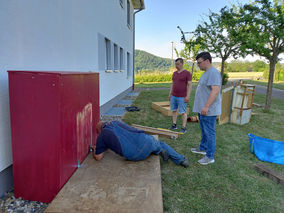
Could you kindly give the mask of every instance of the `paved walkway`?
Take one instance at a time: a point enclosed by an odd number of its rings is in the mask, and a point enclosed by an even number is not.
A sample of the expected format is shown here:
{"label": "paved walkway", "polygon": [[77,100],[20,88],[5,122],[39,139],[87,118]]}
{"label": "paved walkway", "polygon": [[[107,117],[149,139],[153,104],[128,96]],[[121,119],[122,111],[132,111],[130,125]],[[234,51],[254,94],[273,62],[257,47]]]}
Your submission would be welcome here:
{"label": "paved walkway", "polygon": [[102,114],[102,119],[103,121],[120,120],[122,119],[126,112],[125,106],[126,107],[131,106],[134,100],[138,97],[139,93],[139,91],[135,91],[131,92],[127,95],[121,100],[116,103],[112,108],[103,115]]}
{"label": "paved walkway", "polygon": [[[280,89],[273,88],[272,91],[272,97],[279,99],[284,99],[284,90],[280,90]],[[266,94],[267,90],[267,87],[266,86],[256,85],[255,89],[255,93],[264,94]]]}

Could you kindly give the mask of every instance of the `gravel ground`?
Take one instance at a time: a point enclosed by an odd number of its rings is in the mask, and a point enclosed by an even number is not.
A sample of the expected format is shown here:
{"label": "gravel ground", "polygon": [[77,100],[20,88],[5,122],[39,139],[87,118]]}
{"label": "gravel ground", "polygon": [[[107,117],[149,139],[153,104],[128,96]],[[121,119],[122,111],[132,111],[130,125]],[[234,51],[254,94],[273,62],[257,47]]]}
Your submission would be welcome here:
{"label": "gravel ground", "polygon": [[13,191],[6,193],[6,195],[1,198],[0,199],[0,212],[3,213],[43,213],[47,207],[48,205],[47,203],[43,203],[35,201],[31,201],[23,200],[20,198],[16,199],[14,196],[14,195]]}
{"label": "gravel ground", "polygon": [[14,196],[14,192],[12,191],[7,193],[6,194],[6,195],[1,198],[0,199],[0,212],[3,213],[8,213],[12,212],[21,213],[39,213],[44,212],[48,205],[48,203],[42,203],[37,201],[33,201],[23,200],[20,198],[16,199]]}

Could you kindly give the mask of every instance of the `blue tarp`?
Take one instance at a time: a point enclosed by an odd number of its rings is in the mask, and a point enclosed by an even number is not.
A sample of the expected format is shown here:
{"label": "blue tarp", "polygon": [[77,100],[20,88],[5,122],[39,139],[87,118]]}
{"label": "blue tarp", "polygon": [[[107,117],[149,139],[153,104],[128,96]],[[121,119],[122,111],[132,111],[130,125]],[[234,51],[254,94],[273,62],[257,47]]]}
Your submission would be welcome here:
{"label": "blue tarp", "polygon": [[256,156],[259,160],[284,165],[284,142],[268,139],[256,136],[250,133],[248,134],[249,138],[250,146],[250,151],[256,155]]}

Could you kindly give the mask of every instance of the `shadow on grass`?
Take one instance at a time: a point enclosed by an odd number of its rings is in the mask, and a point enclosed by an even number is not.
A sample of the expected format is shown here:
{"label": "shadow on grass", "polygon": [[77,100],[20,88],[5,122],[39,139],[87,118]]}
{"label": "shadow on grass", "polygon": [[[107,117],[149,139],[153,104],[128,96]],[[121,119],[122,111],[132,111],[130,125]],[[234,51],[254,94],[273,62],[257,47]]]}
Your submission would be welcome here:
{"label": "shadow on grass", "polygon": [[[199,146],[200,139],[200,131],[197,123],[187,123],[188,132],[180,137],[176,140],[172,140],[167,138],[159,138],[171,146],[178,152],[186,156],[190,162],[189,168],[185,169],[170,162],[166,163],[161,161],[162,185],[163,195],[164,212],[264,212],[281,212],[284,208],[284,187],[257,173],[253,168],[254,163],[261,163],[284,175],[284,166],[264,162],[260,162],[254,155],[250,153],[249,144],[248,133],[252,133],[261,137],[269,138],[282,141],[284,137],[283,125],[284,116],[284,100],[274,99],[273,97],[271,108],[272,113],[264,113],[261,108],[253,108],[254,115],[249,123],[242,126],[232,124],[216,125],[217,145],[217,149],[214,164],[203,166],[196,162],[203,156],[189,152],[190,148]],[[158,91],[150,90],[142,91],[133,104],[141,109],[139,112],[125,114],[124,121],[130,124],[134,123],[159,128],[168,128],[172,122],[171,117],[166,117],[151,108],[152,102],[167,100],[169,90],[162,90]],[[255,94],[254,99],[256,103],[265,104],[265,96],[261,95]],[[190,109],[193,105],[194,95],[195,91],[193,91],[189,103]],[[179,117],[177,124],[180,129],[181,126],[181,117]]]}

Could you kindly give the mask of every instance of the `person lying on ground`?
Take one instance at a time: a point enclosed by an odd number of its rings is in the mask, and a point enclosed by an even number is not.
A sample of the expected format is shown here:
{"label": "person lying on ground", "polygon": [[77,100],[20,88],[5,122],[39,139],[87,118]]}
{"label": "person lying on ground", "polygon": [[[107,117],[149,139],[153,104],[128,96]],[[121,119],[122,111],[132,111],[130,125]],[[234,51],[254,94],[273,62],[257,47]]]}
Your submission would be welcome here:
{"label": "person lying on ground", "polygon": [[93,157],[98,161],[102,159],[106,150],[109,149],[113,151],[117,154],[131,161],[138,161],[146,159],[150,154],[160,155],[166,163],[170,159],[176,164],[185,167],[185,168],[189,166],[189,163],[186,157],[176,152],[175,150],[165,143],[154,138],[153,136],[145,134],[144,130],[139,130],[133,127],[132,127],[121,121],[117,121],[105,122],[99,121],[96,127],[97,133],[99,134],[97,138],[96,145],[93,152]]}

